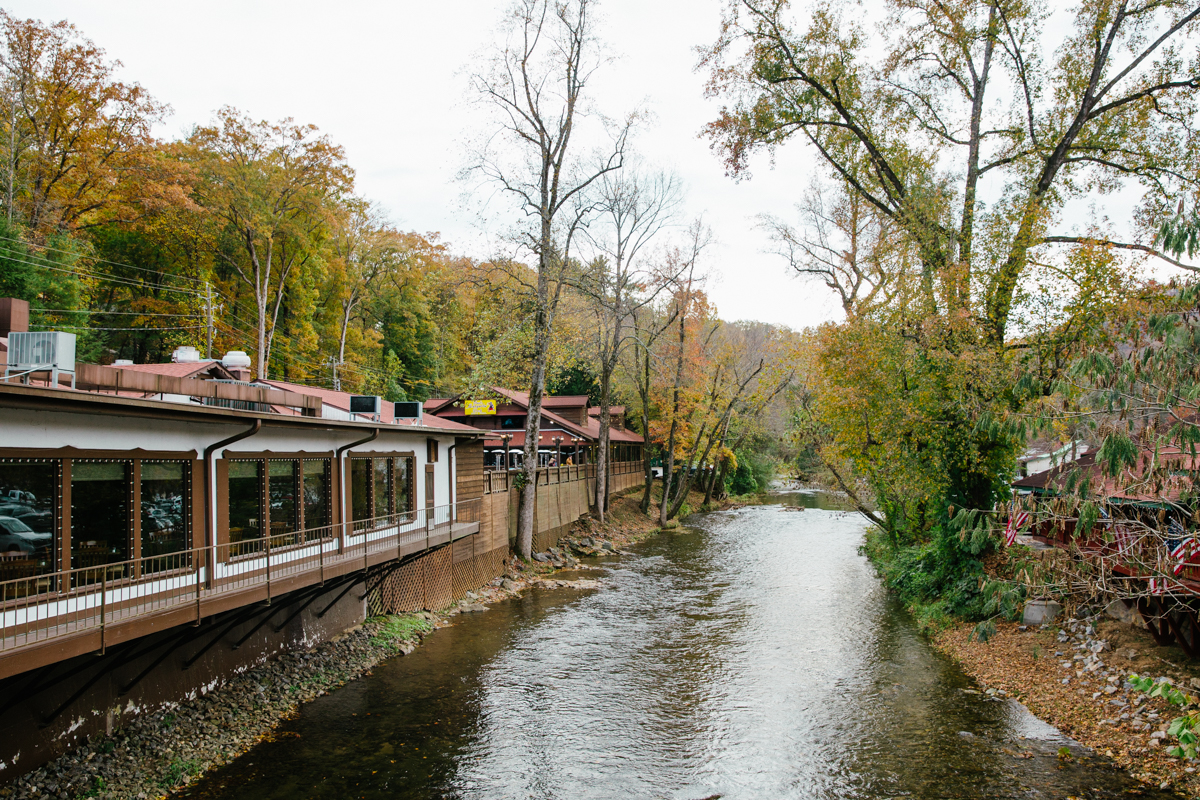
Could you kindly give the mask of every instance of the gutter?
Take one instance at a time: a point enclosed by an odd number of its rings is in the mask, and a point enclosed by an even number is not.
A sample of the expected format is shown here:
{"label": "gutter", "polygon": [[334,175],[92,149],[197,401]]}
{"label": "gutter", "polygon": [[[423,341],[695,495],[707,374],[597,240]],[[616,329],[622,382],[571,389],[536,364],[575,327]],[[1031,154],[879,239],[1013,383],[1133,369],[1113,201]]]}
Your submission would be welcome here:
{"label": "gutter", "polygon": [[[262,419],[256,419],[249,429],[212,444],[205,448],[203,455],[205,474],[205,486],[207,494],[207,508],[205,516],[205,548],[211,550],[212,556],[210,564],[215,565],[216,561],[215,540],[216,524],[215,465],[214,455],[217,450],[257,434],[262,429]],[[209,579],[211,583],[212,570],[209,569]]]}

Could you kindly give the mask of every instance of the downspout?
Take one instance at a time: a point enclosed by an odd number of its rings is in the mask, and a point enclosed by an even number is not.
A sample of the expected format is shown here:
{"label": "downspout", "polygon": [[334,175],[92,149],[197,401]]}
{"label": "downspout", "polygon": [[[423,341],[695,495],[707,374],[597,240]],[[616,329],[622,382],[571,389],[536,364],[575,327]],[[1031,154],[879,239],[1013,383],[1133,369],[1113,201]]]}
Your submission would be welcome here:
{"label": "downspout", "polygon": [[341,494],[341,504],[343,533],[342,542],[345,545],[345,526],[348,520],[348,497],[345,474],[343,454],[349,449],[375,440],[378,436],[380,431],[376,427],[369,436],[340,447],[336,451],[336,458],[339,464],[339,487]]}
{"label": "downspout", "polygon": [[[207,512],[205,516],[205,548],[211,552],[212,556],[210,565],[215,567],[216,560],[215,539],[216,524],[215,465],[214,454],[217,450],[255,435],[262,429],[262,419],[256,419],[251,427],[247,430],[210,445],[205,448],[203,455],[205,471],[205,480],[207,496]],[[207,579],[211,582],[212,574],[211,568]]]}
{"label": "downspout", "polygon": [[455,489],[456,477],[454,465],[454,451],[457,446],[457,442],[447,449],[448,459],[448,480],[450,511],[450,522],[456,521],[455,495]]}

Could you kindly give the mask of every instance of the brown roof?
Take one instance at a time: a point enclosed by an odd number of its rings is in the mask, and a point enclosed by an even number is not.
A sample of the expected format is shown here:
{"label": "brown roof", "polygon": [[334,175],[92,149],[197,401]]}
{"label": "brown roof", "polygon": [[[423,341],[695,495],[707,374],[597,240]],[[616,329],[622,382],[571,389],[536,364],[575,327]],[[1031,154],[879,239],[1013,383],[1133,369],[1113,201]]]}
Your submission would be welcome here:
{"label": "brown roof", "polygon": [[543,397],[543,407],[558,408],[572,408],[584,406],[588,405],[589,399],[587,395],[569,396],[548,395]]}
{"label": "brown roof", "polygon": [[114,368],[131,371],[156,374],[174,377],[193,377],[203,372],[224,379],[233,379],[233,375],[217,361],[201,361],[199,362],[179,362],[138,364],[128,365],[112,364]]}

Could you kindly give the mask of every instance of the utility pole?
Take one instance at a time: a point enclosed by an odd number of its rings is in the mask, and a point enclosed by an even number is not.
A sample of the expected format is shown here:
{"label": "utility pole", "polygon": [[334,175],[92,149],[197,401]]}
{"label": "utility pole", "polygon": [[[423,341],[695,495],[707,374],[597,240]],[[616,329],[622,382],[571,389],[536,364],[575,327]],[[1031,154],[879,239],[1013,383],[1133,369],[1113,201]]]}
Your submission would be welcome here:
{"label": "utility pole", "polygon": [[213,321],[213,311],[211,283],[206,280],[205,285],[206,315],[206,359],[212,359]]}

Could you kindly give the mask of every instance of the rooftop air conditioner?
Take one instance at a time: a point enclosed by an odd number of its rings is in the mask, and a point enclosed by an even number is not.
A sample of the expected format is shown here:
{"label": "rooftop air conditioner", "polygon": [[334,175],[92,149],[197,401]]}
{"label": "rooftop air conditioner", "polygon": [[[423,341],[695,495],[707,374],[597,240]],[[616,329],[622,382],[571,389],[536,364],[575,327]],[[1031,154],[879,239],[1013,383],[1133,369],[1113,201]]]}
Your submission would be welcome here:
{"label": "rooftop air conditioner", "polygon": [[415,419],[417,424],[422,424],[423,415],[423,403],[414,401],[398,401],[394,403],[394,418],[397,422],[402,419]]}
{"label": "rooftop air conditioner", "polygon": [[381,414],[382,398],[378,396],[362,396],[352,395],[350,398],[350,414],[365,414],[377,417]]}
{"label": "rooftop air conditioner", "polygon": [[76,335],[57,331],[39,331],[35,332],[13,332],[9,334],[8,347],[8,361],[5,371],[5,382],[11,376],[23,377],[27,381],[28,375],[35,372],[51,372],[51,386],[57,386],[59,372],[71,375],[71,387],[75,388],[75,361]]}

